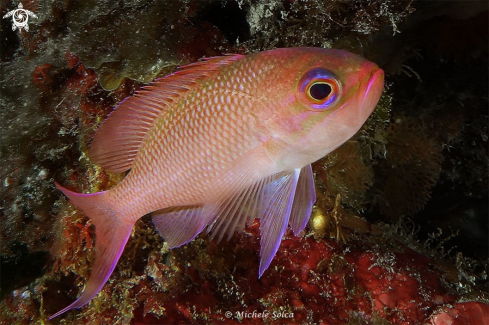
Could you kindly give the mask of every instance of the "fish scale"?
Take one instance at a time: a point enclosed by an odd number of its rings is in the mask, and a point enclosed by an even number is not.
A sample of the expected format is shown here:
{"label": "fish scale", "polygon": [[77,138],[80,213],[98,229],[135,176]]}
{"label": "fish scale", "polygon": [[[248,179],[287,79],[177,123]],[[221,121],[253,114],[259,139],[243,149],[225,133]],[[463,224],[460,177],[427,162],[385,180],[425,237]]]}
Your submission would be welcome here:
{"label": "fish scale", "polygon": [[[141,148],[144,154],[135,159],[133,172],[132,176],[137,178],[142,174],[146,174],[152,177],[157,176],[158,181],[171,183],[173,188],[187,184],[191,184],[190,191],[194,193],[204,193],[207,185],[199,182],[198,174],[205,171],[195,170],[194,165],[206,166],[205,179],[215,177],[217,172],[227,163],[229,157],[236,157],[241,150],[246,150],[243,146],[246,135],[250,133],[251,127],[245,128],[246,123],[232,124],[232,120],[240,119],[239,113],[243,114],[246,110],[231,112],[234,107],[226,102],[220,104],[226,107],[231,114],[221,115],[215,115],[214,111],[219,109],[215,106],[207,106],[199,110],[193,109],[195,107],[204,107],[204,103],[208,104],[213,98],[217,98],[224,91],[219,89],[214,94],[207,89],[195,91],[202,94],[200,101],[188,101],[184,98],[177,111],[172,114],[170,119],[164,116],[157,121],[155,131],[150,133],[149,138]],[[173,191],[171,187],[166,196],[155,192],[157,196],[148,198],[149,201],[159,200],[156,203],[160,208],[162,204],[180,205],[178,198],[171,197],[172,194],[182,195],[177,191]],[[223,125],[227,127],[222,130],[226,136],[218,137],[214,135],[213,125]],[[156,159],[149,159],[153,157],[162,157],[166,157],[164,165]],[[200,155],[204,149],[208,152],[203,156],[209,160],[202,161]],[[241,141],[237,147],[233,144],[237,139],[236,135],[240,135]],[[142,203],[149,209],[146,213],[156,210],[147,203]],[[147,180],[140,179],[139,184],[143,187],[147,186]],[[146,167],[154,171],[150,174],[145,173]],[[132,189],[134,187],[129,177],[127,182]],[[186,175],[177,179],[170,175]],[[187,193],[182,194],[188,202],[189,198]],[[126,187],[121,186],[120,191],[125,191]],[[210,116],[215,117],[211,124]],[[230,125],[235,126],[230,130],[228,129]],[[169,130],[160,134],[161,130]],[[189,125],[191,120],[194,126]]]}
{"label": "fish scale", "polygon": [[136,221],[148,213],[152,213],[153,223],[170,248],[178,247],[192,240],[205,229],[218,241],[233,234],[255,218],[259,218],[261,239],[259,277],[268,269],[289,224],[295,235],[299,235],[305,227],[316,199],[311,164],[336,148],[356,133],[375,107],[383,88],[383,72],[374,64],[347,51],[312,48],[290,48],[266,51],[245,56],[233,55],[211,58],[183,67],[175,73],[158,80],[134,96],[123,101],[99,128],[90,146],[89,157],[93,162],[112,172],[130,171],[123,181],[108,191],[90,194],[79,194],[56,185],[71,201],[91,218],[96,230],[96,257],[92,273],[82,294],[75,302],[53,315],[51,319],[71,309],[80,307],[89,302],[104,286],[120,257]]}

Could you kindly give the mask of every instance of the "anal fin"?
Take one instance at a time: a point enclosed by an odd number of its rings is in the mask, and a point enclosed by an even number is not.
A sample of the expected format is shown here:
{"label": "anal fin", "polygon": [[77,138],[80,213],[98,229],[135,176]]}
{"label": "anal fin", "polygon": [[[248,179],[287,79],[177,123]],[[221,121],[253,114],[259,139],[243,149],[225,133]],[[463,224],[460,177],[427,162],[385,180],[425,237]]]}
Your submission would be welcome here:
{"label": "anal fin", "polygon": [[204,228],[208,224],[209,214],[205,212],[205,207],[200,206],[178,207],[160,210],[156,211],[152,213],[154,225],[160,234],[166,241],[170,249],[178,247],[187,243],[194,239]]}

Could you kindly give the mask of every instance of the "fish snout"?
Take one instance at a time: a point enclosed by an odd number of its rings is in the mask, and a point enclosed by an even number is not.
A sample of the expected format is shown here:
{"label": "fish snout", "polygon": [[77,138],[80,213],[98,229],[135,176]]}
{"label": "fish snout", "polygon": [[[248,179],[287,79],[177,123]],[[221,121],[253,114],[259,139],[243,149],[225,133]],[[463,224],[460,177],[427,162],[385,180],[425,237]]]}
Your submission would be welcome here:
{"label": "fish snout", "polygon": [[363,97],[359,110],[360,115],[366,119],[372,112],[376,106],[381,96],[383,90],[384,84],[384,71],[377,66],[370,63],[370,65],[374,65],[370,69],[369,77],[365,88]]}

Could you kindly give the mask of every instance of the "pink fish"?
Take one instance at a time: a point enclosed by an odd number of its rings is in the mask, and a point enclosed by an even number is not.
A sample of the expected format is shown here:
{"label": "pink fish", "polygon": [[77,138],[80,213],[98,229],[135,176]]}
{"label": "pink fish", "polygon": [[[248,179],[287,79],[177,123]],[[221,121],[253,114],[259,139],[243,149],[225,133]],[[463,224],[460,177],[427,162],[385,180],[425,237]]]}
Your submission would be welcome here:
{"label": "pink fish", "polygon": [[89,153],[91,160],[109,171],[118,173],[130,170],[123,181],[110,190],[91,194],[79,194],[58,186],[61,191],[92,220],[96,228],[96,258],[91,276],[82,294],[75,302],[53,315],[51,319],[71,309],[85,305],[100,291],[112,273],[137,220],[146,214],[152,213],[155,226],[170,248],[178,247],[191,241],[206,228],[213,238],[231,237],[235,230],[241,230],[256,217],[260,219],[261,242],[259,276],[269,267],[288,225],[296,236],[304,229],[316,198],[311,163],[323,157],[345,142],[358,131],[376,106],[383,88],[383,71],[376,65],[347,51],[316,48],[288,48],[266,51],[249,55],[231,55],[211,58],[183,67],[177,72],[156,81],[134,96],[123,101],[101,126],[93,140]]}

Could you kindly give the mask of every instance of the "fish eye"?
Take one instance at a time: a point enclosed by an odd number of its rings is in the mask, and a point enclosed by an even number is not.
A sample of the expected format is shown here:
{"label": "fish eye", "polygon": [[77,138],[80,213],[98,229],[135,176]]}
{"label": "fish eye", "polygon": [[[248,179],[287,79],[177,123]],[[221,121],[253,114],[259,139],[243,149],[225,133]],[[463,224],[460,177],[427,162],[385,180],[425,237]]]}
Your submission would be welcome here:
{"label": "fish eye", "polygon": [[340,91],[340,85],[335,76],[327,70],[322,68],[316,68],[307,72],[301,79],[299,85],[299,92],[300,100],[309,107],[315,110],[325,110],[331,107],[339,97]]}
{"label": "fish eye", "polygon": [[318,82],[311,84],[311,85],[308,90],[308,95],[313,99],[318,101],[322,101],[330,95],[332,91],[332,87],[327,83],[323,82]]}

